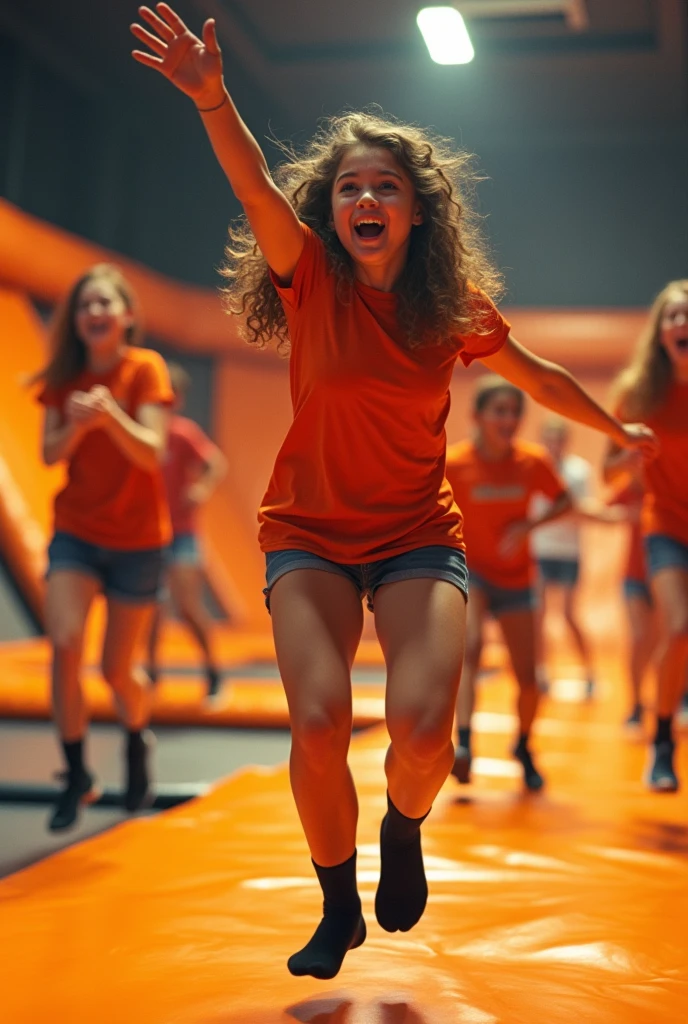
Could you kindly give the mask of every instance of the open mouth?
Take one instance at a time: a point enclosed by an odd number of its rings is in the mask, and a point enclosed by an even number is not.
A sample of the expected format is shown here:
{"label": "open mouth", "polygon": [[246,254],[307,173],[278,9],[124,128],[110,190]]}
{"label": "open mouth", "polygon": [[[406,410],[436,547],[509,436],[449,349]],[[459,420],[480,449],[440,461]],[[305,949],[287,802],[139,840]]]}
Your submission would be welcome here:
{"label": "open mouth", "polygon": [[354,229],[359,237],[365,239],[371,239],[378,238],[382,233],[384,229],[384,224],[382,220],[375,218],[363,218],[354,225]]}
{"label": "open mouth", "polygon": [[688,353],[688,337],[682,337],[677,339],[676,340],[676,346],[679,351],[683,353]]}

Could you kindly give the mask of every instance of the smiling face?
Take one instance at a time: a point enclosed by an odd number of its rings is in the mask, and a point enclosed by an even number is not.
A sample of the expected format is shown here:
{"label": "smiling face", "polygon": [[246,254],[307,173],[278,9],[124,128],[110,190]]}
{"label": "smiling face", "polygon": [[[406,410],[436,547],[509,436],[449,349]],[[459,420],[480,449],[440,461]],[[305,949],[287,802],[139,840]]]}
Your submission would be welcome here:
{"label": "smiling face", "polygon": [[117,352],[119,348],[127,342],[127,332],[134,324],[134,317],[124,298],[113,282],[104,277],[95,277],[86,280],[81,289],[77,298],[74,315],[74,323],[76,334],[84,344],[90,356],[94,355],[100,358]]}
{"label": "smiling face", "polygon": [[422,212],[412,183],[391,152],[384,147],[373,147],[360,143],[348,149],[342,158],[336,173],[332,193],[332,215],[334,228],[341,244],[353,260],[357,278],[377,288],[390,291],[405,265],[412,228],[422,223]]}
{"label": "smiling face", "polygon": [[688,372],[688,294],[677,292],[669,296],[663,308],[660,323],[659,338],[675,369],[681,371],[681,376],[685,376]]}
{"label": "smiling face", "polygon": [[475,412],[475,420],[478,430],[478,442],[493,453],[507,453],[519,428],[523,412],[521,397],[511,390],[501,389],[491,393],[482,408]]}

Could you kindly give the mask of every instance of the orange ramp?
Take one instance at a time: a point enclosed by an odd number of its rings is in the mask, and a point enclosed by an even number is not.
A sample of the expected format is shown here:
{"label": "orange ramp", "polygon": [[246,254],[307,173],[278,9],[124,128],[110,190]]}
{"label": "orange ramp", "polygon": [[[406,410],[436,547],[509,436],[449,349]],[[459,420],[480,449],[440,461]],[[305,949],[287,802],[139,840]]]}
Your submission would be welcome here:
{"label": "orange ramp", "polygon": [[[211,794],[155,818],[134,820],[0,882],[2,963],[11,982],[3,987],[3,1019],[14,1024],[144,1021],[148,1024],[295,1024],[573,1024],[676,1024],[684,1019],[688,996],[685,935],[688,922],[687,798],[646,794],[640,783],[645,750],[621,739],[618,663],[610,656],[604,662],[603,701],[592,707],[571,701],[546,706],[536,742],[550,786],[542,796],[523,797],[507,752],[515,722],[507,712],[514,695],[506,675],[482,688],[475,785],[467,791],[448,781],[423,832],[431,896],[424,919],[409,935],[387,935],[375,924],[372,907],[379,865],[376,835],[384,808],[384,728],[375,729],[353,741],[351,762],[361,797],[359,879],[370,934],[366,945],[348,955],[340,975],[330,983],[290,977],[285,960],[308,937],[319,913],[320,899],[288,787],[286,768],[247,770],[221,784]],[[679,769],[688,777],[688,750],[682,750]]]}

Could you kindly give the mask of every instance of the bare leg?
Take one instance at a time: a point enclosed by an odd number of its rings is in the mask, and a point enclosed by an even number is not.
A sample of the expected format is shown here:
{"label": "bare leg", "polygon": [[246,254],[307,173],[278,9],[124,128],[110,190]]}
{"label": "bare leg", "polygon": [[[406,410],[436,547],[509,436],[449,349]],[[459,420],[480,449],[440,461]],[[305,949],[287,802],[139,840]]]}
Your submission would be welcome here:
{"label": "bare leg", "polygon": [[655,614],[651,605],[642,596],[631,596],[625,600],[630,631],[630,645],[629,674],[631,705],[632,712],[642,705],[642,683],[658,640]]}
{"label": "bare leg", "polygon": [[301,569],[285,574],[274,584],[270,600],[277,659],[289,707],[292,740],[290,771],[292,791],[313,860],[322,867],[337,865],[351,857],[355,849],[358,808],[356,793],[347,762],[352,724],[350,671],[361,635],[363,613],[360,599],[352,583],[344,577],[324,571]]}
{"label": "bare leg", "polygon": [[46,625],[53,649],[52,672],[52,687],[54,716],[62,744],[67,770],[64,788],[49,819],[48,828],[52,831],[60,831],[72,827],[76,822],[80,804],[89,802],[97,796],[92,775],[86,770],[83,753],[83,741],[87,726],[87,715],[80,678],[84,632],[89,610],[100,585],[98,580],[87,574],[72,570],[56,570],[50,575],[47,586]]}
{"label": "bare leg", "polygon": [[648,779],[650,788],[656,791],[675,791],[678,787],[678,781],[673,766],[673,750],[672,721],[683,691],[688,663],[688,571],[675,568],[665,568],[655,574],[652,580],[652,589],[663,639],[660,648],[657,677],[657,725],[652,762]]}
{"label": "bare leg", "polygon": [[206,672],[218,676],[217,660],[213,648],[213,621],[204,604],[204,594],[205,576],[200,566],[175,563],[170,568],[168,578],[173,602],[181,618],[193,635],[202,651]]}
{"label": "bare leg", "polygon": [[156,683],[158,678],[159,669],[158,660],[158,652],[160,644],[160,639],[164,615],[164,610],[162,604],[158,602],[153,613],[151,624],[148,634],[147,649],[147,672],[152,683]]}
{"label": "bare leg", "polygon": [[457,733],[457,742],[452,773],[461,784],[469,784],[471,777],[472,752],[471,747],[471,729],[476,697],[476,689],[483,644],[483,625],[487,609],[485,596],[482,590],[474,586],[470,588],[466,616],[465,653],[456,705]]}
{"label": "bare leg", "polygon": [[53,649],[52,676],[53,707],[55,720],[61,739],[66,742],[81,740],[86,732],[87,718],[80,677],[84,634],[87,617],[94,598],[100,588],[99,581],[90,575],[71,570],[55,570],[49,577],[47,586],[46,607],[46,628]]}
{"label": "bare leg", "polygon": [[108,598],[108,618],[102,653],[102,669],[104,677],[112,690],[120,719],[129,731],[141,731],[149,722],[151,698],[149,680],[144,671],[133,664],[137,649],[143,641],[155,613],[156,604],[141,604]]}
{"label": "bare leg", "polygon": [[385,763],[388,786],[388,809],[381,826],[381,874],[375,902],[377,920],[386,931],[409,931],[423,915],[428,893],[422,854],[420,827],[453,764],[452,725],[463,659],[466,612],[465,595],[448,581],[430,579],[412,579],[384,585],[375,594],[376,625],[387,668],[386,720],[391,741]]}
{"label": "bare leg", "polygon": [[573,638],[578,654],[583,664],[588,686],[588,696],[592,695],[594,676],[594,670],[591,652],[588,641],[579,623],[575,608],[576,600],[576,587],[566,585],[563,589],[563,612],[565,620]]}
{"label": "bare leg", "polygon": [[517,709],[519,721],[520,736],[515,753],[524,768],[524,780],[528,789],[537,790],[543,786],[542,778],[534,766],[529,748],[529,736],[536,714],[540,698],[540,694],[535,677],[535,616],[533,610],[526,609],[501,614],[499,621],[509,653],[512,666],[518,685],[518,696]]}
{"label": "bare leg", "polygon": [[356,831],[358,812],[357,798],[347,759],[352,726],[351,667],[362,633],[363,613],[360,598],[349,579],[323,570],[301,569],[284,574],[273,586],[270,599],[273,628],[278,663],[289,707],[292,740],[290,772],[292,791],[324,897],[322,920],[307,945],[288,959],[291,974],[330,978],[337,974],[347,952],[363,943],[367,934],[356,884]]}

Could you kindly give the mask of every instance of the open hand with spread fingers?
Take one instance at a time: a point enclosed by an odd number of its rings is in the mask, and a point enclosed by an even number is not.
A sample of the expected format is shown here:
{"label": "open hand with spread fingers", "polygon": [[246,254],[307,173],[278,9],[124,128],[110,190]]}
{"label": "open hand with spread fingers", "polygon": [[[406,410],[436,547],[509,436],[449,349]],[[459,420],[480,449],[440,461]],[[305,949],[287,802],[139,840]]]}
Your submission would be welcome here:
{"label": "open hand with spread fingers", "polygon": [[153,53],[136,50],[131,55],[140,63],[157,70],[194,101],[198,109],[211,109],[222,105],[226,96],[222,74],[222,57],[217,40],[214,19],[208,19],[203,26],[201,40],[191,32],[180,17],[166,3],[157,3],[155,12],[146,6],[139,7],[139,14],[153,31],[149,31],[141,25],[136,23],[131,25],[131,32]]}

